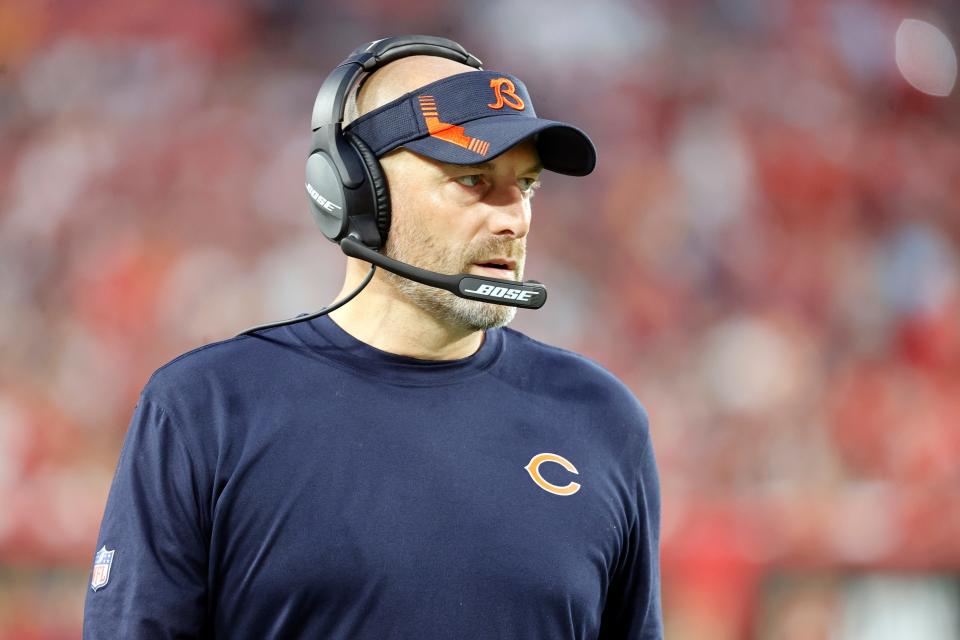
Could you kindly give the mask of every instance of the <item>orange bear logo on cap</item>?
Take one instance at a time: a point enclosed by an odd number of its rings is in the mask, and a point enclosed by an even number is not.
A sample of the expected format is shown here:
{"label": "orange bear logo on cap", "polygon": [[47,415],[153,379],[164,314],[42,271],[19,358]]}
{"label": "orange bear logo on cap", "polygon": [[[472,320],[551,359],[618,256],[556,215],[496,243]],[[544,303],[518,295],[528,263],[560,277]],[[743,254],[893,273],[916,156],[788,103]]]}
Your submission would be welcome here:
{"label": "orange bear logo on cap", "polygon": [[505,105],[517,110],[522,110],[526,107],[523,101],[516,93],[516,88],[513,82],[509,78],[501,77],[490,80],[490,86],[495,91],[496,102],[486,105],[492,109],[502,109]]}

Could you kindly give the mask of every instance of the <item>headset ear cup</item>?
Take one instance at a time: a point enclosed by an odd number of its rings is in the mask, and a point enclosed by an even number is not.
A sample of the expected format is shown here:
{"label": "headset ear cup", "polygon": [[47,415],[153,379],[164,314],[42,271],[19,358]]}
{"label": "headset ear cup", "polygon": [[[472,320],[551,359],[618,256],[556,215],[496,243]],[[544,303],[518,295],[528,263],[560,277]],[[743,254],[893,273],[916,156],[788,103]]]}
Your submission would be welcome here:
{"label": "headset ear cup", "polygon": [[380,247],[385,246],[391,223],[391,213],[388,183],[384,175],[380,164],[376,156],[363,140],[356,136],[348,133],[347,137],[356,149],[366,168],[374,196],[376,210],[375,215],[376,224],[380,237]]}
{"label": "headset ear cup", "polygon": [[327,238],[336,243],[346,234],[347,222],[345,209],[346,203],[343,185],[339,174],[327,154],[322,151],[316,151],[309,156],[306,163],[305,186],[312,214],[318,226]]}

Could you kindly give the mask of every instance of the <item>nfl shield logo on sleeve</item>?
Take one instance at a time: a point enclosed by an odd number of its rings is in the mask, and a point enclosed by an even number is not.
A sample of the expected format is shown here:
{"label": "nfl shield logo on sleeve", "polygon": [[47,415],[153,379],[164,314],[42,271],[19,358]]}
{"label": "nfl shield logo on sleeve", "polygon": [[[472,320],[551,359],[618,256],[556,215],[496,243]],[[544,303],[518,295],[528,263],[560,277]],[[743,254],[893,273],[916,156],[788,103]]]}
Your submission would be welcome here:
{"label": "nfl shield logo on sleeve", "polygon": [[100,550],[96,552],[91,582],[91,585],[94,591],[98,590],[106,585],[109,579],[112,562],[116,550],[106,550],[105,544]]}

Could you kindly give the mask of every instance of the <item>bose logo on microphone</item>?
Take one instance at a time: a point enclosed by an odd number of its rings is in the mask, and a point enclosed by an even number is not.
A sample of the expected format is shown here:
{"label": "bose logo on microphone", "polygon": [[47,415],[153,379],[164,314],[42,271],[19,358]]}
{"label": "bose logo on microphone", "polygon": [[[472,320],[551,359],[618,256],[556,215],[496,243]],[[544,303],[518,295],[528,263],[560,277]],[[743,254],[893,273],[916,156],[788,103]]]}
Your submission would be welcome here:
{"label": "bose logo on microphone", "polygon": [[309,183],[305,183],[306,190],[313,200],[322,208],[329,212],[333,213],[335,209],[342,209],[342,207],[333,203],[317,192]]}
{"label": "bose logo on microphone", "polygon": [[529,301],[532,296],[540,293],[535,290],[523,290],[504,287],[497,287],[486,284],[482,284],[475,290],[463,290],[467,293],[471,293],[491,297],[523,301]]}

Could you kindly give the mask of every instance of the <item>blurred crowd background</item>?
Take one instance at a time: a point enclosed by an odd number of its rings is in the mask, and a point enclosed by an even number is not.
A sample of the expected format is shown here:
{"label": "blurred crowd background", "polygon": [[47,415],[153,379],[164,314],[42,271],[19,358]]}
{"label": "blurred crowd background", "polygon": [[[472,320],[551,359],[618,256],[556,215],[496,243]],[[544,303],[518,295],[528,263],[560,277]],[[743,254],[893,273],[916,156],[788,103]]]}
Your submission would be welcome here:
{"label": "blurred crowd background", "polygon": [[139,391],[154,370],[182,352],[263,322],[321,308],[339,291],[345,258],[313,227],[301,185],[313,99],[327,72],[361,42],[392,34],[427,33],[455,38],[486,63],[524,78],[540,114],[577,123],[592,135],[600,151],[597,171],[585,180],[546,174],[534,203],[527,275],[550,285],[550,301],[541,312],[520,312],[514,326],[541,340],[583,352],[625,380],[648,409],[663,486],[662,581],[668,639],[960,639],[960,105],[953,92],[960,7],[954,0],[535,0],[515,1],[346,0],[302,4],[277,0],[52,2],[0,0],[0,638],[36,640],[78,637],[98,526],[122,441]]}

